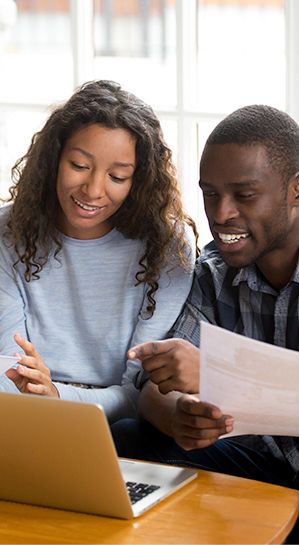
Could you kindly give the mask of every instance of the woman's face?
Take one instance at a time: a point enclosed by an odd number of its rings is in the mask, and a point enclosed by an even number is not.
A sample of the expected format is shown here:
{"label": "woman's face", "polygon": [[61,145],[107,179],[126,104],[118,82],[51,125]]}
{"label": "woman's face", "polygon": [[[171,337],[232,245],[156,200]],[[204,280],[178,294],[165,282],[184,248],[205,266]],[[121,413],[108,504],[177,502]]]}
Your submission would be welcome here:
{"label": "woman's face", "polygon": [[110,231],[112,227],[110,218],[121,206],[129,194],[132,184],[136,163],[135,145],[136,141],[133,135],[124,129],[113,129],[97,124],[92,124],[78,129],[66,142],[60,158],[57,180],[57,195],[60,207],[58,218],[58,227],[65,235],[79,239],[92,239],[101,237]]}

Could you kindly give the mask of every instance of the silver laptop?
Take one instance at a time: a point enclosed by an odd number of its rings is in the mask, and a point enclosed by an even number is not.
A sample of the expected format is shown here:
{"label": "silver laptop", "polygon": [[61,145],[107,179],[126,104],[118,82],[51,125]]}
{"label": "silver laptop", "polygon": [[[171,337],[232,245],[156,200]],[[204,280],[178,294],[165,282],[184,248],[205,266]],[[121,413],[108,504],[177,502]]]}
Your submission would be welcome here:
{"label": "silver laptop", "polygon": [[107,421],[103,409],[100,405],[68,401],[23,394],[0,393],[0,436],[1,440],[0,457],[0,499],[128,519],[136,517],[196,477],[198,472],[192,469],[124,459],[118,459]]}

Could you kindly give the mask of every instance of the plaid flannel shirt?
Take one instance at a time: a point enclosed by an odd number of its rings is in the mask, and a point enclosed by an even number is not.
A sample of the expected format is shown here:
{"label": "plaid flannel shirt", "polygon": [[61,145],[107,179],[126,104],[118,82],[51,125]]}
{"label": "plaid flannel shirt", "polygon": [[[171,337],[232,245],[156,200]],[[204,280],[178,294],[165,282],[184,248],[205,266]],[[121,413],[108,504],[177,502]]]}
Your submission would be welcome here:
{"label": "plaid flannel shirt", "polygon": [[[205,321],[254,339],[298,351],[299,345],[298,323],[299,319],[299,259],[292,280],[281,290],[277,291],[268,284],[254,265],[240,269],[229,267],[224,263],[217,250],[215,244],[212,242],[206,246],[197,262],[193,285],[186,303],[181,314],[170,331],[168,337],[182,337],[198,347],[200,342],[200,321]],[[237,439],[256,446],[258,440],[269,448],[275,456],[285,460],[289,463],[297,476],[299,471],[299,437],[276,437],[265,436],[261,437],[243,436]]]}

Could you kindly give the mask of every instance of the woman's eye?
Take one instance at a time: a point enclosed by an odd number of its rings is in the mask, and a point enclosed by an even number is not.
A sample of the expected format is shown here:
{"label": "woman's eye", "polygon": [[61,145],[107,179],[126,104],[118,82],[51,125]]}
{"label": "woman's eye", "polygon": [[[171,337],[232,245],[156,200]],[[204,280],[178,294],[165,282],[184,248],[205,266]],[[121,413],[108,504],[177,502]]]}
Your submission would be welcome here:
{"label": "woman's eye", "polygon": [[114,181],[118,183],[124,182],[127,178],[124,178],[112,175],[113,174],[110,174],[110,178]]}
{"label": "woman's eye", "polygon": [[82,165],[77,163],[73,161],[70,162],[70,163],[73,168],[77,170],[82,170],[87,169],[89,168],[85,165]]}

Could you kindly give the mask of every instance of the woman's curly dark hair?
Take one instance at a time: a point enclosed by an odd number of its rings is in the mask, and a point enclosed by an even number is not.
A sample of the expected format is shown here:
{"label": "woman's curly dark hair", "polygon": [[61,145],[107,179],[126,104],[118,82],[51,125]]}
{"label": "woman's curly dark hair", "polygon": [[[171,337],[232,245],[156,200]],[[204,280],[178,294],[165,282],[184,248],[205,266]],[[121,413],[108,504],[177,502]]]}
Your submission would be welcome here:
{"label": "woman's curly dark hair", "polygon": [[28,281],[38,277],[53,250],[56,257],[63,244],[56,228],[59,206],[56,191],[56,182],[60,157],[66,142],[81,126],[97,123],[109,128],[121,128],[130,132],[136,138],[136,169],[133,176],[133,184],[127,199],[111,219],[113,225],[127,238],[145,240],[145,252],[140,261],[140,270],[136,272],[136,283],[146,282],[149,287],[147,292],[149,316],[153,314],[155,307],[154,295],[158,287],[159,274],[162,266],[169,261],[173,264],[174,260],[185,268],[190,267],[188,258],[190,251],[185,235],[186,224],[191,225],[197,239],[197,232],[193,220],[184,213],[178,184],[170,150],[165,143],[159,121],[152,108],[132,94],[123,90],[120,85],[112,81],[101,80],[84,83],[65,104],[56,108],[50,116],[41,131],[34,135],[27,153],[17,161],[12,170],[12,185],[8,202],[13,201],[8,223],[9,235],[18,257],[16,263],[20,262],[25,265],[24,278]]}

